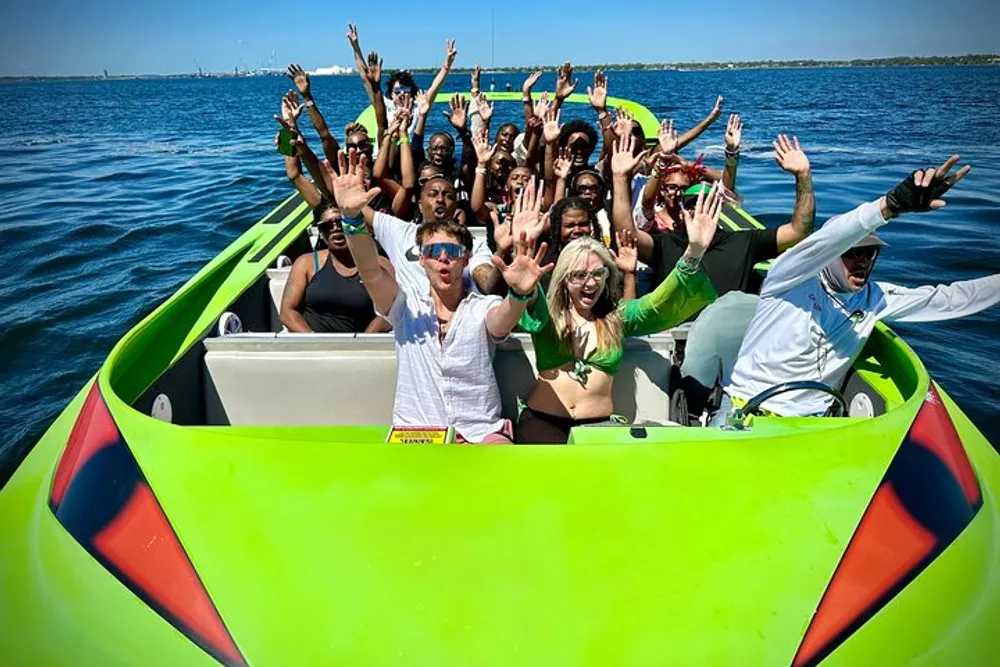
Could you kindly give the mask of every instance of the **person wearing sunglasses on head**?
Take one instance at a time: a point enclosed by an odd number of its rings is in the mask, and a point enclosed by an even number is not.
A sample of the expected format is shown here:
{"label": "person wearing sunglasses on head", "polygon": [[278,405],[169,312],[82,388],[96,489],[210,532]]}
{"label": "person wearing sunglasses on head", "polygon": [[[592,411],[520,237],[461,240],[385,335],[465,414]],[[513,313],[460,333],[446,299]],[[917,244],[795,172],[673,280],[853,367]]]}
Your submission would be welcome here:
{"label": "person wearing sunglasses on head", "polygon": [[[951,319],[976,313],[1000,302],[1000,274],[943,285],[911,288],[869,279],[884,242],[874,232],[902,213],[933,211],[946,205],[941,197],[970,171],[969,165],[949,174],[960,158],[956,154],[938,168],[915,171],[880,199],[828,220],[821,229],[776,260],[763,285],[760,300],[744,340],[716,422],[723,423],[733,404],[739,407],[746,401],[774,385],[792,381],[817,381],[839,389],[877,322],[924,322]],[[765,403],[766,410],[782,416],[824,415],[834,401],[827,393],[802,390],[783,393]]]}
{"label": "person wearing sunglasses on head", "polygon": [[[376,315],[372,301],[361,281],[358,269],[348,249],[341,222],[341,211],[323,198],[313,209],[313,218],[325,247],[299,257],[291,267],[281,300],[279,318],[288,331],[302,333],[320,332],[325,333],[376,333],[389,331],[391,327],[385,319]],[[387,259],[380,257],[377,261],[386,272],[393,273],[392,267]]]}
{"label": "person wearing sunglasses on head", "polygon": [[[715,233],[723,201],[716,186],[711,192],[701,195],[688,221],[689,246],[672,271],[654,291],[638,299],[623,300],[623,279],[614,256],[600,240],[584,236],[570,242],[559,255],[547,294],[538,286],[536,298],[521,318],[520,327],[532,335],[539,377],[517,421],[516,441],[522,443],[565,443],[572,427],[609,421],[613,412],[612,384],[621,362],[625,337],[652,334],[679,324],[715,299],[716,294],[699,264]],[[619,253],[636,252],[628,231],[618,236]]]}
{"label": "person wearing sunglasses on head", "polygon": [[509,263],[494,260],[508,288],[507,297],[486,296],[466,290],[462,276],[473,243],[470,231],[452,220],[429,220],[417,227],[416,240],[420,250],[419,264],[426,274],[428,287],[422,290],[399,282],[379,264],[375,243],[369,233],[363,210],[378,189],[364,190],[358,157],[352,153],[349,164],[342,153],[340,175],[333,182],[334,192],[344,214],[342,224],[352,256],[377,310],[393,325],[398,363],[398,372],[392,423],[401,426],[455,426],[457,440],[469,442],[510,442],[511,426],[502,416],[500,395],[493,369],[493,346],[511,333],[535,289],[539,278],[553,267],[540,264],[545,250],[544,243],[536,251],[524,233],[516,242],[516,249]]}

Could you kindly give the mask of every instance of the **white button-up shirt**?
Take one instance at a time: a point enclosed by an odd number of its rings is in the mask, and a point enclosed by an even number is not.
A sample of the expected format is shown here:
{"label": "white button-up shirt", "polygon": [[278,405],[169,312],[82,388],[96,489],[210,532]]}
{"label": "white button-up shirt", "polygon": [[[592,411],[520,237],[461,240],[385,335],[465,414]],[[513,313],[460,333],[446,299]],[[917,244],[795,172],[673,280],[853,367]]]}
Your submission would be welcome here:
{"label": "white button-up shirt", "polygon": [[415,290],[411,285],[402,284],[386,318],[392,325],[396,343],[398,373],[393,413],[393,424],[403,426],[453,426],[468,442],[480,442],[486,435],[502,430],[501,399],[492,363],[495,344],[486,327],[486,314],[501,303],[501,297],[469,293],[457,307],[443,341],[439,337],[439,328],[435,305],[429,293]]}

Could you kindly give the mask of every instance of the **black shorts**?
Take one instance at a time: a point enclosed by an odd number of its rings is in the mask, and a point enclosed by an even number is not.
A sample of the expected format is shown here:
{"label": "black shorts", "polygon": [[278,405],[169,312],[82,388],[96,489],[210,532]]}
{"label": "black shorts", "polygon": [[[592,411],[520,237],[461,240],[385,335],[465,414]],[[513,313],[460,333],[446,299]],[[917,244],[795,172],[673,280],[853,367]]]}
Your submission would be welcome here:
{"label": "black shorts", "polygon": [[574,419],[567,417],[560,417],[537,411],[525,406],[518,419],[515,429],[515,443],[524,444],[566,444],[570,431],[575,426],[587,425],[608,422],[611,416],[583,419]]}

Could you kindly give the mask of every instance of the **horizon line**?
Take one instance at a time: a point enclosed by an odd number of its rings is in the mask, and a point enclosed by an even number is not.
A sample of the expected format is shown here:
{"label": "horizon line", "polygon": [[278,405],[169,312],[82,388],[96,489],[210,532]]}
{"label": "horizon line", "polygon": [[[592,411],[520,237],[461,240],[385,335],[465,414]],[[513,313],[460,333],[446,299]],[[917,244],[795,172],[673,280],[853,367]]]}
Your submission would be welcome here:
{"label": "horizon line", "polygon": [[[707,61],[596,63],[573,65],[574,69],[581,71],[608,70],[677,69],[689,68],[700,69],[733,69],[758,68],[764,66],[816,67],[841,65],[865,66],[869,63],[888,63],[896,61],[915,61],[907,64],[946,64],[995,65],[1000,64],[1000,53],[984,53],[952,56],[922,55],[907,55],[872,58],[829,59],[807,58]],[[240,70],[237,65],[233,70],[206,72],[183,71],[168,73],[121,73],[109,74],[106,68],[101,73],[83,74],[0,74],[0,80],[83,79],[201,77],[210,78],[244,76],[256,73],[279,74],[284,72],[286,68],[259,67]],[[541,70],[557,70],[562,63],[554,64],[492,67],[482,72],[513,73]],[[415,73],[436,72],[441,66],[402,68]],[[452,73],[464,73],[473,71],[473,66],[451,68]],[[351,66],[345,66],[352,70],[348,76],[358,74]],[[320,67],[340,67],[336,65]]]}

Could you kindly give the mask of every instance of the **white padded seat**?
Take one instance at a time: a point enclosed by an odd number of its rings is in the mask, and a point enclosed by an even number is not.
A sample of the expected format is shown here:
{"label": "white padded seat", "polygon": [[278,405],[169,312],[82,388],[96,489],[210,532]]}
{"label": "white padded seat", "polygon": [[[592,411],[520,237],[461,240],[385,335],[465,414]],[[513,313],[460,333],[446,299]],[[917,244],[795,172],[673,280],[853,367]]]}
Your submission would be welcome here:
{"label": "white padded seat", "polygon": [[[396,378],[395,344],[392,334],[298,334],[286,333],[244,334],[205,339],[204,375],[206,386],[206,416],[209,424],[251,425],[377,425],[390,423]],[[638,423],[663,423],[669,420],[669,377],[675,357],[675,341],[670,333],[627,340],[621,368],[613,386],[615,411]],[[517,397],[526,398],[536,379],[535,358],[530,336],[518,333],[496,348],[494,367],[502,397],[504,417],[516,418]]]}

